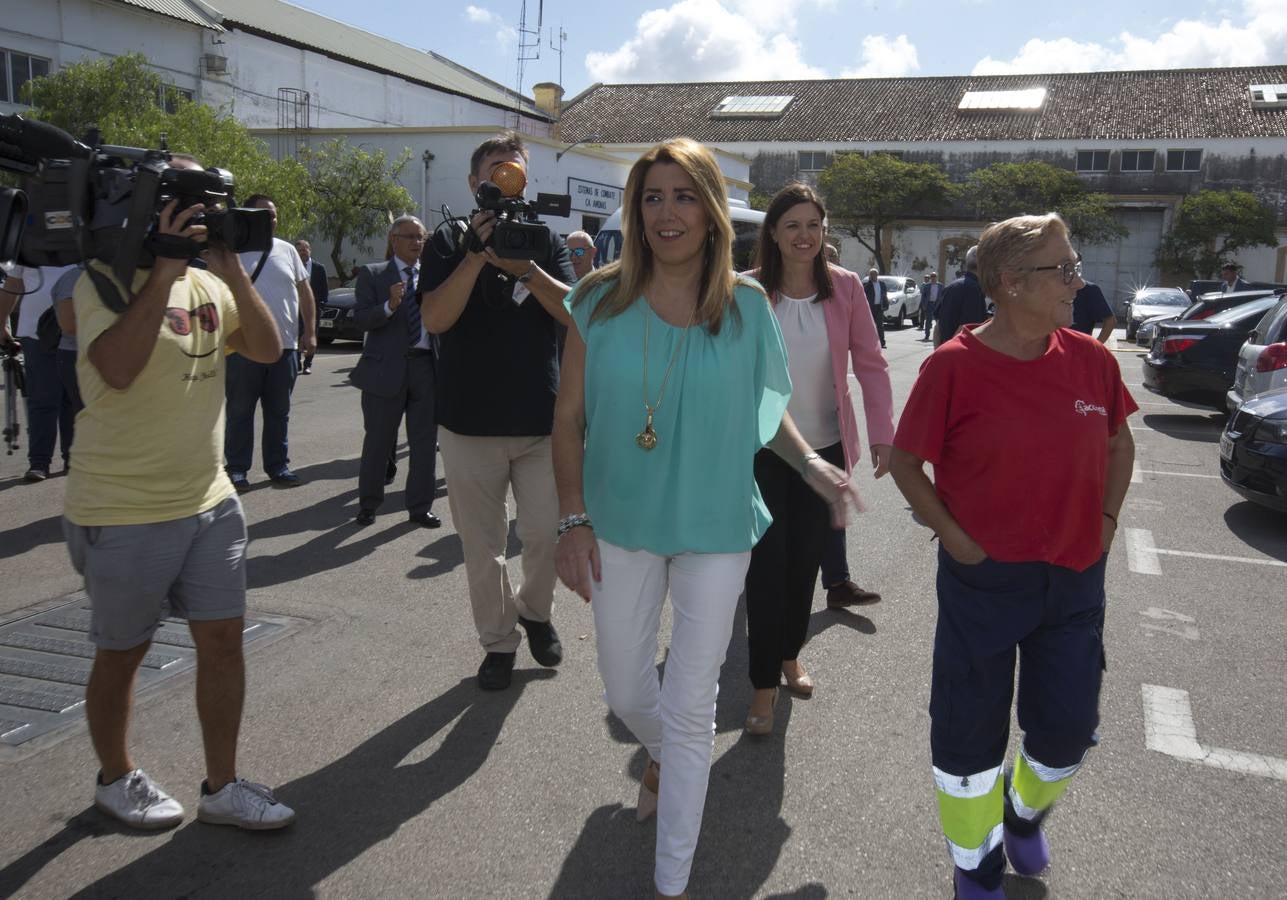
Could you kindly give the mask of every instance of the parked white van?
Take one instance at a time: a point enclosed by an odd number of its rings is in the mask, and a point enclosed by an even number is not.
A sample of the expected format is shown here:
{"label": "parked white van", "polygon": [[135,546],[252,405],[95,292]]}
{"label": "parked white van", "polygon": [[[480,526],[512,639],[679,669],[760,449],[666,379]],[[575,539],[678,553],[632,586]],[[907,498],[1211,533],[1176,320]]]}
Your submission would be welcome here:
{"label": "parked white van", "polygon": [[[744,271],[750,268],[761,225],[766,213],[748,207],[743,201],[729,200],[729,211],[735,234],[733,251],[734,267],[737,271]],[[596,265],[603,265],[618,259],[622,247],[621,208],[611,214],[600,230],[594,241],[597,250]]]}

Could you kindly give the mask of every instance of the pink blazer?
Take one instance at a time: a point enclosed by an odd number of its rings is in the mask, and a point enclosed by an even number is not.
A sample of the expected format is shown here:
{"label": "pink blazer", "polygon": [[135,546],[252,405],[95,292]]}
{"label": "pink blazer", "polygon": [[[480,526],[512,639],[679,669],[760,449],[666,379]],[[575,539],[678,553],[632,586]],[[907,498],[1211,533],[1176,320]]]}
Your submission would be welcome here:
{"label": "pink blazer", "polygon": [[[861,446],[848,377],[850,357],[854,374],[861,388],[869,445],[892,444],[895,432],[892,414],[892,390],[886,361],[880,346],[879,336],[859,276],[843,268],[829,265],[834,295],[823,302],[834,387],[838,403],[839,420],[846,471],[850,473],[861,457]],[[745,274],[755,277],[759,274],[753,270]]]}

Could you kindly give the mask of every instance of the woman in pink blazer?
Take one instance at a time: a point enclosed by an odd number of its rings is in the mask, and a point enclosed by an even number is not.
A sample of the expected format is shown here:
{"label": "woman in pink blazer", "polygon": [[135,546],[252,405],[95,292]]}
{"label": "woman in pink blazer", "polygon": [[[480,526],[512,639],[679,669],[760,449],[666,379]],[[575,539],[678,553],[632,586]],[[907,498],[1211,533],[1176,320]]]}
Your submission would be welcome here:
{"label": "woman in pink blazer", "polygon": [[[877,332],[860,280],[854,273],[827,263],[823,255],[826,211],[820,196],[809,185],[789,184],[772,199],[763,224],[757,254],[758,269],[748,273],[760,280],[770,299],[787,347],[792,389],[789,412],[816,455],[850,473],[862,454],[848,378],[850,360],[861,390],[876,478],[886,473],[893,436],[892,391]],[[778,684],[784,676],[788,691],[810,697],[815,685],[797,657],[804,644],[821,555],[831,527],[829,514],[797,472],[772,453],[759,452],[755,461],[755,477],[774,521],[754,549],[746,581],[750,677],[755,691],[746,721],[747,734],[771,734]]]}

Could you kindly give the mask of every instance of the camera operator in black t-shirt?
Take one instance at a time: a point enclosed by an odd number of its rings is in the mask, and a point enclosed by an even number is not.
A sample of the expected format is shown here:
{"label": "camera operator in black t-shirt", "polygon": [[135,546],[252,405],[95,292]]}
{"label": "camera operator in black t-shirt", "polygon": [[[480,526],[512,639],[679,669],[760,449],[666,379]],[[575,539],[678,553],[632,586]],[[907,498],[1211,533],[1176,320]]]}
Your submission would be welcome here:
{"label": "camera operator in black t-shirt", "polygon": [[[516,624],[525,627],[533,657],[543,666],[559,665],[562,648],[550,619],[556,576],[554,559],[558,513],[550,446],[554,403],[558,388],[557,327],[571,322],[562,301],[574,276],[563,240],[551,232],[545,257],[531,261],[500,258],[490,246],[479,252],[463,248],[444,259],[439,241],[431,241],[422,255],[419,287],[424,328],[440,336],[437,406],[439,435],[453,523],[462,543],[475,622],[486,656],[478,673],[480,688],[501,691],[509,686],[519,639]],[[518,165],[526,173],[527,151],[518,135],[510,133],[486,140],[473,151],[468,182],[472,194],[504,164]],[[522,545],[522,584],[514,592],[505,564],[509,517],[506,496],[512,486],[518,508],[516,530]],[[469,226],[480,243],[489,244],[496,221],[496,213],[485,210],[474,214]]]}

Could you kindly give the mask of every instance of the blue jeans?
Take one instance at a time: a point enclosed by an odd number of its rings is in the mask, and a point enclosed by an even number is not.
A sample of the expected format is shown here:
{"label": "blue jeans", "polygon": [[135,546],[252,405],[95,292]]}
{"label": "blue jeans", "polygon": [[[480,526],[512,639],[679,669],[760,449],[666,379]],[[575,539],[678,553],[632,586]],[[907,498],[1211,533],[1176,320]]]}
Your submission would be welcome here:
{"label": "blue jeans", "polygon": [[850,579],[846,555],[846,533],[844,529],[828,529],[823,542],[821,558],[821,579],[823,588],[829,588],[844,583]]}
{"label": "blue jeans", "polygon": [[56,352],[43,352],[36,338],[24,337],[20,339],[22,345],[27,392],[26,405],[28,424],[28,460],[30,468],[48,472],[51,466],[55,446],[61,434],[61,451],[65,466],[69,456],[72,443],[75,410],[60,378]]}
{"label": "blue jeans", "polygon": [[923,308],[922,317],[923,332],[926,339],[930,336],[932,331],[937,304],[932,301],[928,301]]}
{"label": "blue jeans", "polygon": [[253,453],[255,408],[260,403],[263,411],[262,460],[265,472],[272,478],[288,469],[288,423],[291,397],[298,372],[298,352],[292,348],[284,351],[278,361],[270,364],[256,363],[235,352],[227,357],[226,394],[225,460],[229,473],[249,473]]}

